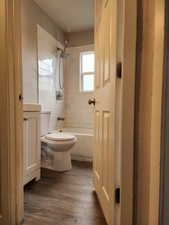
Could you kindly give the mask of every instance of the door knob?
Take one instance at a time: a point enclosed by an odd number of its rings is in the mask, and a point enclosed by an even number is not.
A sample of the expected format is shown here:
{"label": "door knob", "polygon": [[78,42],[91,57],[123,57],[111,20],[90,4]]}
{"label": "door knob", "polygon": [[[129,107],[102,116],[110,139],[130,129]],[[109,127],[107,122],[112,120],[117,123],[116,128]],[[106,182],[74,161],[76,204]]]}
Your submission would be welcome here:
{"label": "door knob", "polygon": [[91,105],[93,104],[95,107],[96,101],[96,99],[95,98],[91,98],[88,100],[88,104]]}

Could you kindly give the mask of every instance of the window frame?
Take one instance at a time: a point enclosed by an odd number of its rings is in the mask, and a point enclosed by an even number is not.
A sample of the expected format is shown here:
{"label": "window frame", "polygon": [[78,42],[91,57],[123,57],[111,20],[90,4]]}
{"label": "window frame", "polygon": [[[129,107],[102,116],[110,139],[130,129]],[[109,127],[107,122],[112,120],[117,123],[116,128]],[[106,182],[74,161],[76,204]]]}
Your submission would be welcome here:
{"label": "window frame", "polygon": [[[87,72],[83,72],[82,70],[82,66],[83,60],[82,60],[84,55],[93,54],[94,54],[94,59],[95,57],[95,51],[91,50],[92,51],[81,51],[80,54],[80,92],[84,93],[88,93],[92,92],[91,93],[95,91],[95,72],[96,74],[95,67],[95,63],[94,66],[94,71]],[[94,86],[93,90],[89,90],[89,91],[83,89],[83,77],[86,75],[90,75],[94,77]]]}

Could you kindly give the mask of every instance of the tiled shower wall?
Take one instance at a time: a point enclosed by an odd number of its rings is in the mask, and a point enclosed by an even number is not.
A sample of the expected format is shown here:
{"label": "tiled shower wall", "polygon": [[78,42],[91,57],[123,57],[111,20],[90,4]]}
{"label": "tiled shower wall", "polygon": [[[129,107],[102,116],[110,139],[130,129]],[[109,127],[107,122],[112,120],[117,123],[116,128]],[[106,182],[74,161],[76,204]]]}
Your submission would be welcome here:
{"label": "tiled shower wall", "polygon": [[38,103],[38,78],[37,57],[38,59],[37,53],[38,55],[37,48],[37,26],[38,24],[42,27],[48,32],[57,40],[63,43],[64,43],[64,32],[45,14],[33,0],[22,0],[22,52],[22,56],[23,78],[23,85],[24,103]]}
{"label": "tiled shower wall", "polygon": [[[58,128],[59,124],[57,120],[58,117],[63,117],[64,109],[64,99],[60,99],[60,100],[56,99],[56,91],[61,91],[62,94],[64,92],[63,91],[59,85],[59,58],[56,51],[57,47],[63,47],[55,38],[42,28],[42,27],[38,26],[38,60],[42,62],[45,60],[51,60],[52,62],[52,66],[50,74],[48,74],[44,82],[43,77],[44,76],[40,76],[40,69],[39,72],[39,103],[42,104],[42,110],[43,112],[47,111],[51,112],[50,116],[49,127],[50,130],[54,130]],[[60,73],[60,77],[62,85],[63,87],[63,68],[62,69]],[[62,63],[61,67],[64,67]]]}
{"label": "tiled shower wall", "polygon": [[94,111],[92,107],[88,105],[88,99],[94,95],[91,91],[90,93],[84,92],[80,92],[80,53],[84,51],[93,51],[94,49],[94,45],[90,45],[86,46],[76,47],[67,48],[67,52],[71,54],[71,55],[66,58],[64,64],[64,77],[65,99],[65,122],[64,126],[67,127],[78,128],[82,128],[93,129],[94,120],[93,113]]}

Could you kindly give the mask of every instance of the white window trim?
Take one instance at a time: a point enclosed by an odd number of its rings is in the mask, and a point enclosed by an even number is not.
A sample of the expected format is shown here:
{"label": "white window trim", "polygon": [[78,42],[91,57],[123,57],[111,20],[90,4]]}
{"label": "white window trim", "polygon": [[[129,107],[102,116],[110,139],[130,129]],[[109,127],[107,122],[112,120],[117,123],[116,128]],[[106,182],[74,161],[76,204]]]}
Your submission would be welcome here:
{"label": "white window trim", "polygon": [[95,51],[83,51],[81,52],[80,53],[80,92],[83,93],[93,93],[95,90],[95,86],[94,84],[94,89],[91,91],[87,91],[83,90],[83,76],[87,75],[91,75],[92,77],[94,74],[94,83],[95,81],[95,70],[90,72],[82,72],[82,56],[88,54],[94,54],[95,56]]}

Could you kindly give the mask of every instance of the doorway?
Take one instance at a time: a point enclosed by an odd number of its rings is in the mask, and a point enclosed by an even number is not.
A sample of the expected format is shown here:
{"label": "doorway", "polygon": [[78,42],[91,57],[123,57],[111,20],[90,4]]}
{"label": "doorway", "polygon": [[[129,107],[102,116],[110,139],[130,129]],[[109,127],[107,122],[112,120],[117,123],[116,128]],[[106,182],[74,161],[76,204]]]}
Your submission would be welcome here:
{"label": "doorway", "polygon": [[[96,223],[105,224],[104,216],[93,193],[92,178],[93,145],[94,121],[93,113],[94,109],[93,105],[88,105],[88,100],[94,93],[95,68],[94,51],[94,1],[72,1],[67,4],[74,4],[69,10],[69,15],[66,8],[67,1],[60,0],[47,2],[42,0],[22,0],[22,36],[23,74],[24,110],[24,168],[25,200],[25,224],[31,224],[51,223],[64,224],[85,223]],[[28,103],[40,105],[35,109]],[[27,106],[30,106],[32,110],[28,110]],[[51,15],[53,10],[56,15]],[[58,7],[60,12],[57,14]],[[85,213],[86,219],[83,218]],[[72,14],[76,15],[72,18]],[[57,27],[56,20],[59,25]]]}
{"label": "doorway", "polygon": [[[98,106],[95,119],[98,117],[95,138],[98,140],[97,145],[100,143],[104,145],[104,152],[101,153],[101,158],[99,175],[101,179],[95,180],[95,184],[97,195],[99,195],[99,199],[108,224],[132,224],[132,219],[133,207],[132,203],[133,193],[133,151],[134,97],[135,65],[136,20],[136,4],[131,0],[125,5],[125,1],[108,0],[104,1],[98,1],[99,6],[96,10],[98,21],[99,36],[97,40],[102,46],[99,50],[98,56],[99,68],[97,83],[98,87],[97,98],[89,99],[89,103]],[[11,106],[4,109],[8,112],[13,113],[12,105],[15,110],[14,113],[9,116],[14,125],[15,131],[10,140],[6,139],[9,146],[5,146],[11,157],[11,163],[13,167],[8,168],[11,172],[7,174],[8,185],[11,187],[10,192],[13,199],[7,198],[11,207],[9,208],[1,204],[1,206],[7,213],[4,218],[6,220],[5,224],[19,224],[23,218],[22,193],[23,195],[22,178],[22,171],[23,155],[21,143],[22,143],[22,134],[21,130],[22,126],[21,119],[23,119],[22,112],[22,102],[21,77],[16,77],[21,74],[17,69],[21,67],[20,54],[20,45],[15,45],[15,40],[17,44],[20,40],[18,36],[15,36],[15,24],[17,25],[17,33],[19,36],[21,29],[19,16],[14,25],[12,22],[9,27],[8,15],[16,16],[19,9],[20,13],[21,0],[13,0],[14,4],[11,6],[15,9],[9,7],[8,1],[3,0],[5,7],[1,8],[5,13],[5,18],[9,28],[13,25],[12,29],[6,29],[1,32],[6,32],[12,44],[12,48],[16,55],[16,61],[12,62],[12,66],[6,65],[8,72],[15,69],[14,81],[10,79],[12,77],[6,77],[6,82],[11,84],[11,90],[15,90],[16,99],[12,98],[8,91],[4,87],[4,96],[8,96]],[[28,75],[33,77],[37,72],[37,66],[36,64],[31,71],[32,62],[31,60],[36,58],[35,54],[32,59],[29,54],[36,43],[36,41],[31,44],[26,46],[29,50],[26,57],[30,57],[30,63],[27,69]],[[112,152],[118,159],[118,165],[111,164],[112,157],[108,158],[112,145],[118,144],[118,150]],[[100,147],[95,147],[95,156],[97,159],[97,169],[95,166],[95,176],[99,167],[99,162],[97,152]],[[121,104],[119,108],[118,102],[111,101],[111,94],[113,91],[113,98],[116,97],[121,100]],[[28,81],[27,92],[32,91],[33,96],[37,94]],[[112,15],[115,20],[110,19],[111,23],[109,24],[109,17],[111,6],[116,14]],[[82,71],[81,76],[86,80],[94,74],[86,74]],[[118,127],[117,131],[121,134],[118,140],[115,136],[114,127]],[[100,87],[109,101],[106,103],[100,92]],[[17,153],[14,152],[12,146],[14,138],[16,142]],[[116,89],[112,90],[112,86],[121,89],[121,93],[116,95]],[[37,141],[34,134],[29,130],[29,134],[33,140]],[[110,173],[118,175],[113,177],[113,182],[109,183],[109,177],[112,177]],[[3,129],[5,133],[9,138],[9,131],[11,127],[9,125],[8,130]],[[14,58],[10,55],[11,51],[9,50],[8,54],[9,60]],[[1,162],[5,162],[6,158],[2,154]],[[101,74],[101,70],[103,63],[105,71]],[[119,21],[122,22],[121,27],[117,26]],[[26,32],[31,36],[29,28]],[[25,118],[27,125],[29,118]],[[110,202],[113,201],[113,210]],[[14,182],[13,177],[18,177]],[[28,106],[30,113],[33,113]],[[34,120],[33,115],[30,120]],[[121,121],[120,126],[117,121]],[[37,122],[34,126],[36,130]],[[112,167],[117,170],[112,171]],[[44,21],[41,17],[40,22]],[[5,12],[9,10],[10,14]],[[104,13],[102,18],[102,9]],[[6,47],[9,43],[6,41]],[[18,121],[20,125],[18,130]],[[36,178],[39,179],[39,173]],[[118,27],[118,35],[116,28]],[[9,31],[13,32],[13,36]],[[105,38],[102,34],[106,34]],[[105,88],[109,88],[110,92]],[[32,16],[37,16],[37,13]],[[107,165],[106,160],[109,162]],[[123,21],[121,15],[123,15]],[[12,168],[15,170],[10,170]]]}

